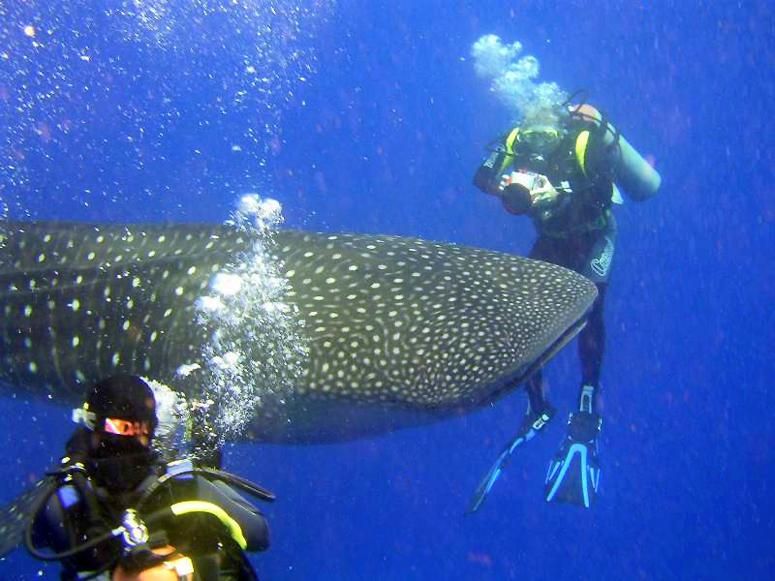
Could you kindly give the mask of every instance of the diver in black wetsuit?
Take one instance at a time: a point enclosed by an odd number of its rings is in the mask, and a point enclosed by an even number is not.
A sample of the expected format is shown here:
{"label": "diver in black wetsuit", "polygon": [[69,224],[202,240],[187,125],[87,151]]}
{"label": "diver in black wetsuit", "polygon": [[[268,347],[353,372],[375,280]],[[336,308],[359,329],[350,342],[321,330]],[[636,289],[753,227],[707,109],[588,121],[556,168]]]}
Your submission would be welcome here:
{"label": "diver in black wetsuit", "polygon": [[[597,409],[601,369],[605,345],[604,304],[616,242],[616,223],[611,209],[613,203],[622,203],[617,183],[635,200],[645,200],[657,193],[661,177],[595,108],[582,104],[565,110],[550,109],[537,111],[507,133],[477,171],[473,182],[480,190],[500,198],[505,208],[511,213],[530,216],[539,234],[529,257],[570,268],[596,283],[598,295],[588,316],[586,327],[579,334],[578,348],[582,371],[578,410],[570,415],[568,437],[551,463],[547,477],[546,495],[547,501],[560,500],[589,507],[597,489],[600,474],[596,442],[602,421]],[[546,398],[540,370],[527,381],[528,407],[521,428],[482,483],[470,509],[475,511],[485,498],[513,449],[535,436],[555,414]]]}
{"label": "diver in black wetsuit", "polygon": [[41,488],[26,535],[27,548],[37,558],[62,562],[62,579],[102,578],[118,580],[161,579],[167,580],[254,579],[258,578],[243,552],[265,550],[269,544],[268,526],[262,514],[235,490],[240,489],[265,500],[272,500],[273,496],[259,487],[234,475],[180,461],[163,464],[151,447],[157,423],[155,398],[152,390],[141,378],[126,375],[108,378],[91,387],[83,407],[74,411],[74,419],[80,424],[68,442],[60,467]]}

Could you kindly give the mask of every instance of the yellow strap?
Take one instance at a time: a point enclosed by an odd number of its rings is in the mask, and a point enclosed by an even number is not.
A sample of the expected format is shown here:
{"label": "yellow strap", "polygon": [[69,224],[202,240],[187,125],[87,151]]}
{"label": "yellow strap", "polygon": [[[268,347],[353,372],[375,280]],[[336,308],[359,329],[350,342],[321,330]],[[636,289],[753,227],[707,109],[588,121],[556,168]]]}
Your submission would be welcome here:
{"label": "yellow strap", "polygon": [[514,155],[514,148],[513,150],[514,143],[517,139],[520,130],[516,126],[509,134],[505,142],[506,151],[508,155]]}
{"label": "yellow strap", "polygon": [[575,153],[577,161],[585,177],[588,177],[585,166],[585,158],[590,132],[586,130],[578,134],[575,144]]}
{"label": "yellow strap", "polygon": [[247,548],[247,542],[238,523],[220,507],[212,503],[204,501],[184,501],[172,505],[170,508],[173,514],[177,516],[195,512],[204,512],[216,517],[226,526],[231,536],[243,550]]}

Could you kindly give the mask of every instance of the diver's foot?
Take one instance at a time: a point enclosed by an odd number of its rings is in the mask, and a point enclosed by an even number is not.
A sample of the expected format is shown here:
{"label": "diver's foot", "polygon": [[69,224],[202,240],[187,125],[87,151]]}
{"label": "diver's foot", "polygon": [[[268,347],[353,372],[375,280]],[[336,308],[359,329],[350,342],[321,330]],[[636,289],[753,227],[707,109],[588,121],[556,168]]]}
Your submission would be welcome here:
{"label": "diver's foot", "polygon": [[598,491],[601,474],[597,456],[597,439],[603,420],[597,413],[580,411],[571,413],[568,424],[568,435],[550,464],[546,479],[546,500],[571,503],[589,509]]}
{"label": "diver's foot", "polygon": [[469,504],[467,512],[472,513],[477,511],[489,494],[495,482],[508,463],[512,454],[518,447],[534,438],[547,424],[555,414],[555,409],[546,402],[540,412],[530,410],[526,413],[519,429],[513,438],[501,452],[495,462],[479,484]]}
{"label": "diver's foot", "polygon": [[549,422],[554,416],[556,412],[555,408],[545,401],[543,408],[539,411],[529,411],[523,416],[523,420],[519,430],[515,437],[515,441],[521,437],[527,442],[540,432]]}

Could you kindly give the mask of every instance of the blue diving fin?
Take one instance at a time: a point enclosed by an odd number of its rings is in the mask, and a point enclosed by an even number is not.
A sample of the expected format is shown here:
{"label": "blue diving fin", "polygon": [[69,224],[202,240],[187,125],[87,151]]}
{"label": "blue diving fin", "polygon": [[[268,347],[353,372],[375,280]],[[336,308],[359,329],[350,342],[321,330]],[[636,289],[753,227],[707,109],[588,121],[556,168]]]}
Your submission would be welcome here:
{"label": "blue diving fin", "polygon": [[501,473],[508,463],[513,452],[519,447],[532,439],[542,430],[553,416],[555,411],[551,406],[547,406],[539,413],[530,413],[526,414],[518,431],[509,443],[501,452],[493,465],[478,486],[470,502],[466,512],[470,514],[476,512],[483,504]]}
{"label": "blue diving fin", "polygon": [[550,464],[546,479],[546,500],[570,503],[587,508],[593,503],[599,486],[601,473],[597,456],[597,438],[602,425],[602,417],[592,412],[580,411],[571,413],[568,424],[568,435]]}

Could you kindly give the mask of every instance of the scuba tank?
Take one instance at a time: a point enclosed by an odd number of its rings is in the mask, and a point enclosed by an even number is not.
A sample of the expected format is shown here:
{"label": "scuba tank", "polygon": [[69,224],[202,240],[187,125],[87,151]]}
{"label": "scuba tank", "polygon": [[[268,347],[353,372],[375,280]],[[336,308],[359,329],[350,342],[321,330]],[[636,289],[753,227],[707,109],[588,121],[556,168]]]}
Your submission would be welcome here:
{"label": "scuba tank", "polygon": [[606,129],[604,139],[605,145],[614,145],[614,150],[612,162],[615,174],[615,182],[620,185],[631,198],[637,201],[643,201],[655,195],[661,184],[661,176],[632,146],[603,116],[595,107],[587,104],[582,104],[578,106],[570,106],[571,115],[594,122],[598,125],[605,124]]}

